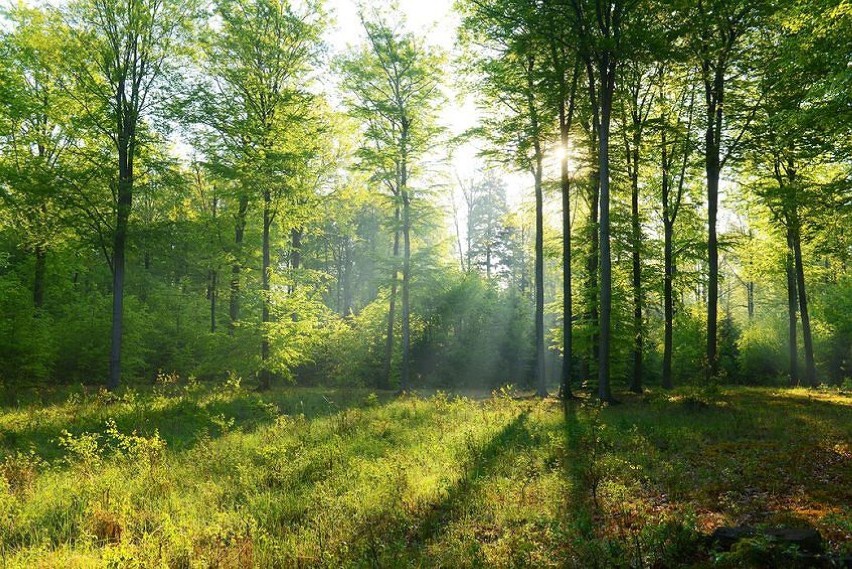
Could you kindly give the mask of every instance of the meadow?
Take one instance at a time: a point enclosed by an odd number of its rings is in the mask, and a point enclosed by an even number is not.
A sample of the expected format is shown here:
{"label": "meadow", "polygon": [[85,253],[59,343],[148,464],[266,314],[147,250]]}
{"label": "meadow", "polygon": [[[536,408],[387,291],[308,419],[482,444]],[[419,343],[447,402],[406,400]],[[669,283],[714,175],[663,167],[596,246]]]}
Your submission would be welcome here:
{"label": "meadow", "polygon": [[81,388],[35,393],[0,406],[0,567],[758,567],[781,563],[795,567],[795,557],[756,537],[729,551],[715,550],[706,537],[715,527],[738,524],[818,528],[835,560],[852,554],[852,396],[837,390],[733,388],[649,390],[642,396],[619,394],[620,405],[604,406],[583,397],[564,408],[558,399],[535,399],[508,387],[480,398],[440,392],[402,396],[358,390],[282,387],[259,393],[235,380],[213,387],[171,377],[151,387],[109,392]]}

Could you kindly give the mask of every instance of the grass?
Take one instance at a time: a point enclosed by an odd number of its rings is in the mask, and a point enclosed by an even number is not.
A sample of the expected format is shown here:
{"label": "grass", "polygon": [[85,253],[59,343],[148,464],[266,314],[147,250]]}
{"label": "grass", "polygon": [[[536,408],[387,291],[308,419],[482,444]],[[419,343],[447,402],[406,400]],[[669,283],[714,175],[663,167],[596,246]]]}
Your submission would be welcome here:
{"label": "grass", "polygon": [[565,413],[558,401],[514,398],[505,390],[481,401],[438,393],[428,398],[379,396],[363,391],[283,388],[259,395],[232,382],[218,387],[172,384],[115,395],[78,391],[0,407],[0,567],[587,567],[760,566],[767,544],[756,543],[731,553],[711,552],[704,536],[720,525],[812,525],[820,530],[834,555],[852,555],[852,456],[852,397],[833,391],[751,389],[683,390],[622,397],[623,405],[602,408],[590,400],[576,402]]}

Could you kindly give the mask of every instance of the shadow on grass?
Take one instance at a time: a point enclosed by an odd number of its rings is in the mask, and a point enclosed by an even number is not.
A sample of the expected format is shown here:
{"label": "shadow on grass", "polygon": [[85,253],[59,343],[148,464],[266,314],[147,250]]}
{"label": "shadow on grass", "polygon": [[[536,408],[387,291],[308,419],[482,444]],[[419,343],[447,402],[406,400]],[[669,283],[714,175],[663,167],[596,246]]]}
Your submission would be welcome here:
{"label": "shadow on grass", "polygon": [[531,438],[525,424],[530,411],[524,410],[500,430],[490,441],[473,451],[463,475],[446,493],[445,497],[438,502],[427,505],[419,520],[410,527],[408,537],[409,547],[420,548],[446,531],[448,523],[459,516],[473,501],[478,490],[500,466],[500,458],[509,451],[530,445]]}
{"label": "shadow on grass", "polygon": [[67,401],[42,408],[7,409],[0,413],[0,455],[33,451],[48,461],[61,458],[65,453],[56,440],[65,429],[75,435],[86,432],[103,434],[107,419],[113,419],[121,433],[135,432],[143,436],[152,436],[156,431],[172,451],[185,451],[194,447],[202,434],[208,438],[218,438],[234,428],[249,433],[271,424],[281,415],[304,416],[313,420],[364,405],[366,392],[323,390],[276,390],[260,394],[243,390],[229,392],[204,389],[197,393],[182,393],[167,395],[140,392],[125,400],[105,401],[92,397],[76,403]]}

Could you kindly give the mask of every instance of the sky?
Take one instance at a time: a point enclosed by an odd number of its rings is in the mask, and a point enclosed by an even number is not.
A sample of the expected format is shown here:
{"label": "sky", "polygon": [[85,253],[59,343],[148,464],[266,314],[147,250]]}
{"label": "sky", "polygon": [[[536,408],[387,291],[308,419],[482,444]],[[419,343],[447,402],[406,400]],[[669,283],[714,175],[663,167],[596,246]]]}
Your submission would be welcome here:
{"label": "sky", "polygon": [[[454,50],[456,31],[461,19],[452,9],[453,0],[398,0],[399,9],[405,14],[407,30],[425,39],[426,43],[440,48],[451,54]],[[326,7],[333,13],[335,22],[325,38],[333,55],[339,54],[365,40],[362,26],[358,16],[358,0],[327,0]],[[471,96],[460,97],[451,84],[447,84],[448,97],[439,119],[452,135],[458,135],[476,125],[478,113],[475,99]],[[485,160],[477,156],[479,149],[475,143],[468,143],[454,151],[448,174],[453,183],[457,178],[468,181],[486,166]],[[507,187],[507,197],[511,206],[516,206],[527,199],[527,193],[531,193],[531,176],[525,173],[504,172],[503,177]]]}

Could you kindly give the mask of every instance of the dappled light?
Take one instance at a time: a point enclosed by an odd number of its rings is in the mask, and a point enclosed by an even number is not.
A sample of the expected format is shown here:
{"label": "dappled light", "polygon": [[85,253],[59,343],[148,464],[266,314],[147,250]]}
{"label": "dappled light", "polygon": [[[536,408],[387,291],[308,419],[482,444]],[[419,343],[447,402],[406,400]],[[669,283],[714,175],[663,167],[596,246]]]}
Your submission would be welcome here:
{"label": "dappled light", "polygon": [[17,0],[0,7],[0,569],[36,568],[537,568],[607,569],[852,567],[852,7],[845,0]]}

